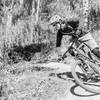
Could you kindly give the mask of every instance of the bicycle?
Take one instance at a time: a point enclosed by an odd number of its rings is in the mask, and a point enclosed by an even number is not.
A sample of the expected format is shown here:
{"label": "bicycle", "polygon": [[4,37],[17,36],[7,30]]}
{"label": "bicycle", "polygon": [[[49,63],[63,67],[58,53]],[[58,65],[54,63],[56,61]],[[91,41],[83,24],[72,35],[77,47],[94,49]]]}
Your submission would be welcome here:
{"label": "bicycle", "polygon": [[[78,36],[76,34],[75,36],[75,31],[72,32],[67,35],[71,35],[72,36],[72,40],[68,47],[67,51],[58,59],[58,62],[62,61],[67,57],[67,53],[68,53],[75,58],[75,62],[74,66],[71,66],[71,72],[73,77],[77,84],[86,90],[90,92],[100,94],[100,82],[99,84],[100,80],[100,70],[99,72],[100,62],[95,58],[94,57],[94,53],[93,55],[89,48],[86,44],[81,42],[78,40]],[[76,47],[76,43],[77,41],[79,45],[77,46]],[[76,70],[77,68],[81,70],[80,71]],[[85,47],[88,49],[87,51],[85,48]]]}

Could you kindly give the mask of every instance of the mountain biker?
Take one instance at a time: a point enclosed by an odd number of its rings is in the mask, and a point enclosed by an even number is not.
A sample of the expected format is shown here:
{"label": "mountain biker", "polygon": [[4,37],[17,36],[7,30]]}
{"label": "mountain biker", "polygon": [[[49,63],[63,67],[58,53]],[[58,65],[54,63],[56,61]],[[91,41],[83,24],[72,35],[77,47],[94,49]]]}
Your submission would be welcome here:
{"label": "mountain biker", "polygon": [[67,34],[73,31],[73,30],[77,31],[74,33],[79,36],[78,39],[83,42],[89,47],[93,54],[97,56],[97,58],[100,58],[100,52],[99,47],[96,42],[92,36],[90,32],[87,32],[83,30],[81,25],[83,25],[79,23],[82,23],[79,19],[78,17],[73,17],[67,21],[62,19],[59,15],[54,15],[54,16],[50,18],[49,24],[53,26],[55,30],[56,28],[57,32],[57,35],[56,46],[58,49],[58,52],[60,52],[60,51],[59,47],[60,48],[63,35],[69,35]]}

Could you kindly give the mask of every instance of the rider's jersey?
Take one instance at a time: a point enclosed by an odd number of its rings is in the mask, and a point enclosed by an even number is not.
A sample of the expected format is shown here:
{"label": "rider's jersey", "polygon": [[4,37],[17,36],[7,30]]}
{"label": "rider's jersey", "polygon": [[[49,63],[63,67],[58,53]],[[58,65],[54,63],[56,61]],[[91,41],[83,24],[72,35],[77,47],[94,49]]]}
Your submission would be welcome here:
{"label": "rider's jersey", "polygon": [[[70,21],[66,23],[65,28],[61,29],[58,30],[57,35],[56,47],[59,47],[61,44],[62,36],[64,35],[68,35],[68,33],[72,32],[74,29],[76,31],[79,26],[79,21]],[[71,27],[72,28],[69,27],[70,25]]]}
{"label": "rider's jersey", "polygon": [[[58,32],[60,32],[62,34],[66,34],[66,35],[74,30],[78,30],[77,29],[79,25],[79,21],[70,21],[66,23],[65,22],[66,26],[64,28],[59,30]],[[70,28],[70,26],[71,26],[71,27]]]}
{"label": "rider's jersey", "polygon": [[[78,31],[76,30],[79,29],[79,22],[77,21],[69,21],[71,22],[66,22],[73,28],[68,27],[67,23],[66,26],[66,27],[62,29],[58,30],[57,35],[56,47],[60,47],[61,45],[62,36],[65,35],[70,35],[68,33],[72,32],[74,30]],[[95,48],[99,48],[99,47],[96,42],[93,38],[90,33],[85,30],[82,30],[80,34],[78,34],[78,40],[80,40],[80,41],[85,43],[90,49],[91,50],[93,50]],[[81,26],[81,28],[82,28],[82,27]]]}

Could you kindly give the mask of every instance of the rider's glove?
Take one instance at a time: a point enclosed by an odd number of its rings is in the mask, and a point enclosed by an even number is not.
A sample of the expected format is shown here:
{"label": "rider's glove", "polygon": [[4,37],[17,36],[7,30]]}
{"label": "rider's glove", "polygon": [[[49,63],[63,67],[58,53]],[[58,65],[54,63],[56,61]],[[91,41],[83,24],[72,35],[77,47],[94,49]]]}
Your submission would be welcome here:
{"label": "rider's glove", "polygon": [[77,29],[76,34],[78,36],[80,36],[82,32],[82,30],[81,29]]}

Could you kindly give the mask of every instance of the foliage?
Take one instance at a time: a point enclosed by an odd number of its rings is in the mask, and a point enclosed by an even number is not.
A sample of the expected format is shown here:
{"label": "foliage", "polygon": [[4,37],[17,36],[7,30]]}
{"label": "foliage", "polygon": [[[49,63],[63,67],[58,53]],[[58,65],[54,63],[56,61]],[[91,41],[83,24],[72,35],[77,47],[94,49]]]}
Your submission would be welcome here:
{"label": "foliage", "polygon": [[[5,46],[7,50],[5,51],[8,51],[14,48],[19,46],[24,47],[33,44],[42,44],[40,43],[49,44],[44,46],[49,47],[50,44],[53,49],[55,47],[56,39],[56,33],[51,32],[48,25],[48,22],[51,16],[57,14],[66,19],[70,18],[70,16],[77,14],[75,13],[79,14],[80,17],[82,17],[82,0],[38,0],[0,0],[0,23],[1,21],[0,26],[0,49],[2,53],[3,53]],[[99,0],[93,1],[95,0],[90,0],[90,4],[89,9],[90,13],[89,17],[90,23],[90,28],[94,23],[98,22],[100,14],[100,9]],[[42,47],[41,47],[42,49],[44,48]],[[38,20],[37,18],[38,16]],[[37,19],[37,23],[36,21]]]}

